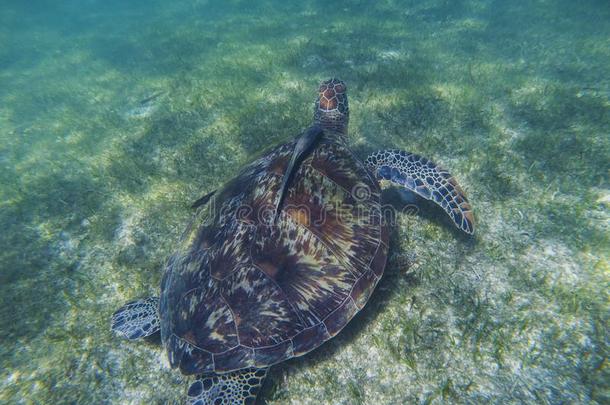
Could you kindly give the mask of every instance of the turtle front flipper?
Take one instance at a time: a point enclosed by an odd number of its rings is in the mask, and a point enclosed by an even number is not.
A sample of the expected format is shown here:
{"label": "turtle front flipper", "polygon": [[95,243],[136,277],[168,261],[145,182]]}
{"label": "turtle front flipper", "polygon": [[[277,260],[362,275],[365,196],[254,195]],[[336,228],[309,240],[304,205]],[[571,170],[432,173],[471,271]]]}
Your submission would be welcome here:
{"label": "turtle front flipper", "polygon": [[309,152],[313,146],[323,133],[323,129],[317,125],[313,125],[300,135],[296,142],[291,158],[285,173],[284,174],[281,186],[279,190],[279,196],[275,212],[275,220],[280,212],[281,207],[291,179],[298,168],[298,164],[302,161]]}
{"label": "turtle front flipper", "polygon": [[369,168],[378,178],[392,182],[414,192],[423,198],[433,201],[442,207],[458,228],[469,234],[474,234],[474,218],[471,206],[461,188],[453,176],[446,170],[425,158],[415,154],[399,150],[385,150],[373,153],[367,158],[366,163]]}
{"label": "turtle front flipper", "polygon": [[155,297],[150,297],[144,299],[133,301],[126,304],[119,309],[112,315],[111,324],[111,329],[118,334],[130,340],[139,339],[151,335],[160,330],[160,325],[158,312],[159,298]]}
{"label": "turtle front flipper", "polygon": [[265,378],[267,374],[268,368],[256,369],[258,368],[248,368],[224,374],[218,374],[203,376],[199,376],[197,380],[189,387],[187,395],[187,404],[192,405],[209,405],[213,404],[232,405],[251,405],[255,404],[256,398]]}

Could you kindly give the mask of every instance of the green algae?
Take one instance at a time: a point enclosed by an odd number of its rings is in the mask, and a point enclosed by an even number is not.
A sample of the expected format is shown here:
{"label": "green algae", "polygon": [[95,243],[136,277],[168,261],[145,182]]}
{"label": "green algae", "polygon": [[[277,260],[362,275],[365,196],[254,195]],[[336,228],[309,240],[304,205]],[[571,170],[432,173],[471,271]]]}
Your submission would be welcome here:
{"label": "green algae", "polygon": [[[608,79],[610,17],[606,3],[461,1],[352,2],[330,9],[322,2],[188,2],[104,7],[92,2],[90,13],[69,3],[57,6],[9,4],[0,19],[0,94],[0,222],[2,226],[0,260],[0,401],[11,403],[170,403],[182,400],[187,380],[171,370],[154,341],[137,344],[121,341],[108,331],[109,315],[128,299],[157,294],[163,266],[190,217],[189,203],[226,181],[263,148],[291,138],[309,124],[317,81],[335,75],[348,82],[352,115],[350,128],[354,149],[363,156],[377,148],[397,147],[425,155],[449,168],[463,185],[476,209],[477,235],[473,240],[458,235],[433,209],[399,217],[386,274],[369,304],[339,336],[308,356],[274,367],[264,391],[266,403],[579,403],[608,401],[609,220],[610,114]],[[161,93],[142,114],[130,113],[155,93]]]}

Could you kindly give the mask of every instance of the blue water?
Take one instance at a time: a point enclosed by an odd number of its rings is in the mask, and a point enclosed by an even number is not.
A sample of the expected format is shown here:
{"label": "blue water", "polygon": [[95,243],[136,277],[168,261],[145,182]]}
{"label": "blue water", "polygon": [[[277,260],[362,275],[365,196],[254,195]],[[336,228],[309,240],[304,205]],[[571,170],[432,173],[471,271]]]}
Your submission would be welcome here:
{"label": "blue water", "polygon": [[165,354],[154,341],[126,342],[109,332],[109,315],[128,300],[158,294],[163,267],[191,216],[190,203],[227,182],[264,149],[294,138],[311,123],[313,103],[320,80],[338,76],[347,83],[350,100],[350,144],[361,159],[377,149],[398,148],[431,158],[455,174],[474,207],[477,229],[474,239],[461,236],[435,207],[422,204],[417,215],[403,215],[396,222],[386,274],[368,305],[346,330],[312,354],[273,367],[259,399],[269,404],[523,403],[608,403],[608,340],[610,109],[610,7],[607,1],[358,1],[329,3],[325,1],[4,1],[0,10],[0,403],[181,403],[190,379],[169,368]]}

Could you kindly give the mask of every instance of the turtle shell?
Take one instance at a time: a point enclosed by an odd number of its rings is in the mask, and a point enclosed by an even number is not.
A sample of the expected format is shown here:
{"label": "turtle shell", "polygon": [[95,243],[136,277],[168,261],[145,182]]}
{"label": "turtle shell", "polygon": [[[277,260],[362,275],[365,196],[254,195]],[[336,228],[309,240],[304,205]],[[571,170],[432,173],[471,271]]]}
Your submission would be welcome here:
{"label": "turtle shell", "polygon": [[162,338],[172,367],[179,367],[184,374],[219,373],[250,367],[265,367],[311,351],[338,333],[366,303],[384,270],[388,249],[388,229],[382,218],[379,184],[338,135],[325,133],[295,173],[276,221],[272,221],[281,183],[295,144],[291,142],[280,146],[249,165],[220,191],[198,214],[187,231],[180,249],[171,257],[162,280],[160,310]]}

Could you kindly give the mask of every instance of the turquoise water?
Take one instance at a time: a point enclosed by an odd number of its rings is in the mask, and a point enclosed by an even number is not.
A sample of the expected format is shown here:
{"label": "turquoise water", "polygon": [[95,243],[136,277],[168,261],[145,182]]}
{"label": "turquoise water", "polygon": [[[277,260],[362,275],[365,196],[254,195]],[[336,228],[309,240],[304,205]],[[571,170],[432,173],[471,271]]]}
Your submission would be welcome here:
{"label": "turquoise water", "polygon": [[378,149],[394,147],[422,154],[448,168],[459,180],[474,205],[478,234],[471,239],[460,236],[433,208],[398,218],[385,277],[364,311],[337,337],[310,355],[273,367],[260,398],[268,404],[533,403],[609,403],[608,367],[610,168],[610,9],[607,1],[361,1],[328,3],[324,1],[1,1],[0,20],[0,403],[180,403],[190,380],[169,369],[165,355],[154,342],[129,343],[109,332],[109,315],[129,299],[158,294],[163,266],[191,216],[190,203],[224,183],[264,148],[291,139],[311,123],[312,105],[319,80],[337,76],[349,84],[351,145],[361,158]]}

